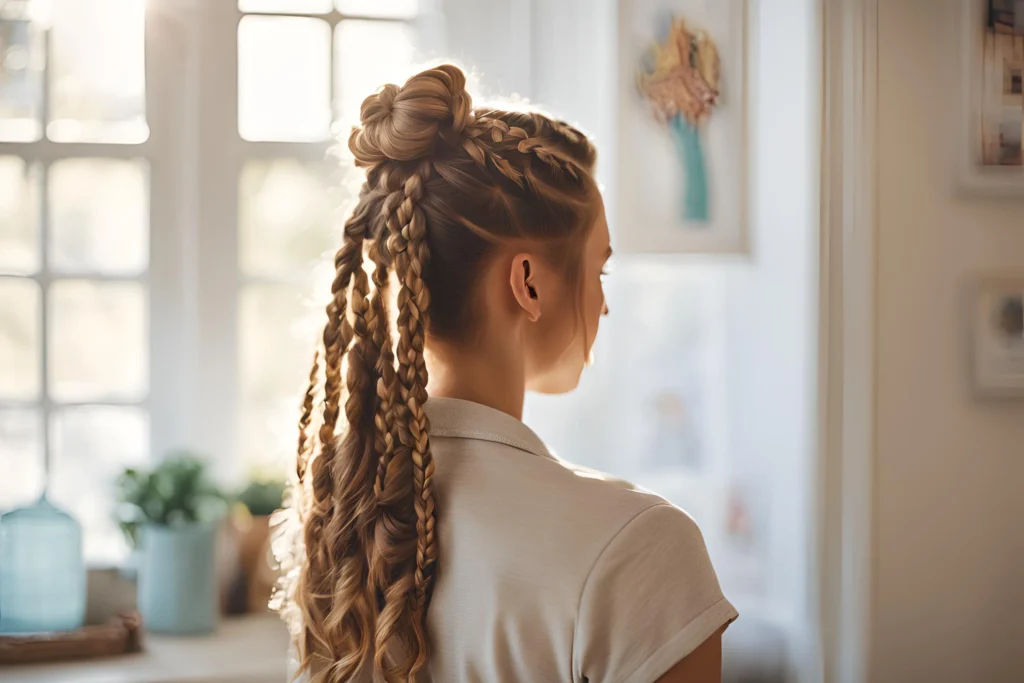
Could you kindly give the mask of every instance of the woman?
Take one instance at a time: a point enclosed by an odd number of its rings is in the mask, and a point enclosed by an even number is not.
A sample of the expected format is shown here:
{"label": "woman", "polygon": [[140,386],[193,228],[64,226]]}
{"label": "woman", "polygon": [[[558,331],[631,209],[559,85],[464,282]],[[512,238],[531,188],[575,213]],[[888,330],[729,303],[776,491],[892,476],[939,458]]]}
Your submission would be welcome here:
{"label": "woman", "polygon": [[720,634],[737,613],[722,595],[699,531],[687,514],[654,495],[560,462],[520,420],[526,390],[560,394],[576,387],[606,308],[602,288],[603,268],[612,251],[601,196],[593,176],[595,151],[582,132],[540,114],[474,108],[460,69],[444,65],[413,76],[404,86],[388,85],[365,100],[348,146],[367,176],[357,206],[345,225],[323,340],[323,409],[313,438],[309,437],[320,366],[315,360],[300,426],[296,506],[303,521],[300,559],[284,594],[300,669],[314,681],[544,682],[549,681],[720,681]]}

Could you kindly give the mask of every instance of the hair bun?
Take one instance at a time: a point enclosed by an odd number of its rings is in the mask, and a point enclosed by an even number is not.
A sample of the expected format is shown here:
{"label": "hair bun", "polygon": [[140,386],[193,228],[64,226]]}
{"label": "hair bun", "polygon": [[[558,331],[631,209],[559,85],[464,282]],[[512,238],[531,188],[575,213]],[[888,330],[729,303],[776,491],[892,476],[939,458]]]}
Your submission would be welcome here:
{"label": "hair bun", "polygon": [[462,71],[453,65],[442,65],[413,75],[402,87],[389,83],[364,100],[361,107],[360,126],[353,129],[349,139],[349,147],[359,166],[370,166],[386,161],[410,161],[429,156],[439,132],[444,125],[456,132],[461,132],[470,121],[473,101],[465,89],[466,79]]}

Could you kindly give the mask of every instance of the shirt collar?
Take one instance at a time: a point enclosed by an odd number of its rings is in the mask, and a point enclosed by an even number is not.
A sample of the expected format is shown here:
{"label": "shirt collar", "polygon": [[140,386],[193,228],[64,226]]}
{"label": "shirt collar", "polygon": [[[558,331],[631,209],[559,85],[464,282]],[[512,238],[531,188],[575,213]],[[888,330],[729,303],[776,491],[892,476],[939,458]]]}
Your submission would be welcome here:
{"label": "shirt collar", "polygon": [[431,397],[424,406],[430,423],[430,435],[438,437],[476,439],[500,443],[538,456],[555,459],[541,439],[521,421],[510,415],[484,405],[459,399],[436,397]]}

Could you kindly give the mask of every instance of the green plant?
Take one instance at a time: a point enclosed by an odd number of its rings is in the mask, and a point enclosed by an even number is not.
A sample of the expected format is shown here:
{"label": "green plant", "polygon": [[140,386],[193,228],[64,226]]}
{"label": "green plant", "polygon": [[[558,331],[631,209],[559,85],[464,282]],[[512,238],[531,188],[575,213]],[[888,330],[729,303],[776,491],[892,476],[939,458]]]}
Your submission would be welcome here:
{"label": "green plant", "polygon": [[248,484],[236,498],[237,501],[245,505],[252,516],[267,516],[281,508],[286,485],[284,480],[254,480]]}
{"label": "green plant", "polygon": [[171,526],[214,521],[224,515],[228,504],[227,498],[206,476],[205,465],[198,457],[185,453],[179,453],[168,457],[149,472],[128,468],[118,478],[116,484],[118,502],[117,515],[118,521],[133,547],[137,544],[137,529],[142,524]]}

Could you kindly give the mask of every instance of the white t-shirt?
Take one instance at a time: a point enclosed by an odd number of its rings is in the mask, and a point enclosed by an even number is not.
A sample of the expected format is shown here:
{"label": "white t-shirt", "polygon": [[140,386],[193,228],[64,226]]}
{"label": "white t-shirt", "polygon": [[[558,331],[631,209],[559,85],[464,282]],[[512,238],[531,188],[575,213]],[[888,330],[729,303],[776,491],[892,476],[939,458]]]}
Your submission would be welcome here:
{"label": "white t-shirt", "polygon": [[555,458],[536,435],[519,420],[488,407],[460,400],[431,398],[426,405],[435,465],[435,492],[438,514],[439,563],[427,620],[432,649],[429,671],[432,683],[652,683],[714,633],[738,615],[722,593],[698,527],[686,513],[657,496],[594,471],[571,466]]}

